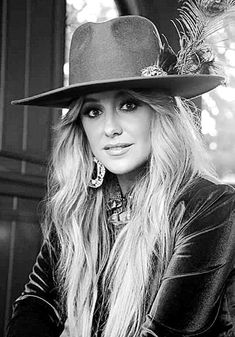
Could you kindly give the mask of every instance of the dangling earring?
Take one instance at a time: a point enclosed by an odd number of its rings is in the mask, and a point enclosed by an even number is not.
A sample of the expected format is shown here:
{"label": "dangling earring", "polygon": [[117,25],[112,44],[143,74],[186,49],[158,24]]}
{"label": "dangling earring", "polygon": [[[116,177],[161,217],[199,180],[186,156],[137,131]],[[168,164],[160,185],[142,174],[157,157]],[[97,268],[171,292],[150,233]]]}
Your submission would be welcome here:
{"label": "dangling earring", "polygon": [[93,179],[92,177],[89,184],[89,187],[93,188],[97,188],[101,186],[103,182],[106,170],[105,171],[105,167],[95,156],[93,159],[94,164],[94,168],[93,173],[95,172],[96,173],[96,177]]}

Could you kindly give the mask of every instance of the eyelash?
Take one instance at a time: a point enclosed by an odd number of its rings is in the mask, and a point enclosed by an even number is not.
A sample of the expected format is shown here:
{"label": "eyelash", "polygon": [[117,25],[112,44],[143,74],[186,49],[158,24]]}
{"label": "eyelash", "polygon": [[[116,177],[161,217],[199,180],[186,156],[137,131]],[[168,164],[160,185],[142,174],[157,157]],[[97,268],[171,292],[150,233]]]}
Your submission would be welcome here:
{"label": "eyelash", "polygon": [[[89,118],[95,118],[101,114],[101,110],[100,108],[92,107],[88,107],[83,111],[82,115],[83,113],[83,116],[87,116]],[[95,116],[91,116],[90,113],[93,111],[97,112],[99,113]]]}
{"label": "eyelash", "polygon": [[[136,108],[140,106],[140,102],[138,100],[130,98],[131,99],[127,99],[120,103],[119,109],[124,111],[127,112],[131,112],[135,110]],[[85,108],[82,114],[87,117],[93,119],[91,118],[95,118],[101,115],[103,109],[98,106],[87,106],[89,107]],[[134,107],[129,109],[123,109],[124,105],[134,105]],[[93,111],[98,112],[98,114],[94,116],[94,115],[92,116],[89,114]]]}
{"label": "eyelash", "polygon": [[128,99],[124,101],[124,102],[120,104],[120,108],[124,106],[125,105],[134,105],[134,106],[133,110],[132,108],[129,110],[133,111],[134,110],[140,106],[140,102],[137,100],[133,98],[134,99],[130,98],[132,99]]}

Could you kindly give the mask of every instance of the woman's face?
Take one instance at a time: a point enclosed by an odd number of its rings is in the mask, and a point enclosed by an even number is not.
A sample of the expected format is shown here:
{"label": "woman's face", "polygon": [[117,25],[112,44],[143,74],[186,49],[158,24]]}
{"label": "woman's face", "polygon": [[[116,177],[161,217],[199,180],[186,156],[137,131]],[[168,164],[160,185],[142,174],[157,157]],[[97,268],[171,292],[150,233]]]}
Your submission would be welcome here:
{"label": "woman's face", "polygon": [[81,120],[92,151],[95,157],[102,162],[109,171],[117,175],[125,175],[135,171],[145,163],[149,156],[151,151],[150,136],[150,127],[153,114],[153,110],[150,106],[143,102],[138,100],[125,91],[109,91],[100,93],[90,94],[86,96],[81,110]]}

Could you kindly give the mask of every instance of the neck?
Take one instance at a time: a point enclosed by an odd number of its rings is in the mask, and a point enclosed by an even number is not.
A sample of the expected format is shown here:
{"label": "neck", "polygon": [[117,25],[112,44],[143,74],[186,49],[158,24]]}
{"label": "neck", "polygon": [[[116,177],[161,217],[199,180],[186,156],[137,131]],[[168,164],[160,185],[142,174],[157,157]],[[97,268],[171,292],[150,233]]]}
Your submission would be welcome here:
{"label": "neck", "polygon": [[124,175],[119,175],[117,176],[118,180],[123,196],[126,195],[126,194],[130,189],[135,182],[137,180],[127,174]]}
{"label": "neck", "polygon": [[125,174],[119,175],[117,175],[117,177],[123,196],[124,196],[128,193],[131,188],[140,177],[146,167],[146,164],[135,170]]}

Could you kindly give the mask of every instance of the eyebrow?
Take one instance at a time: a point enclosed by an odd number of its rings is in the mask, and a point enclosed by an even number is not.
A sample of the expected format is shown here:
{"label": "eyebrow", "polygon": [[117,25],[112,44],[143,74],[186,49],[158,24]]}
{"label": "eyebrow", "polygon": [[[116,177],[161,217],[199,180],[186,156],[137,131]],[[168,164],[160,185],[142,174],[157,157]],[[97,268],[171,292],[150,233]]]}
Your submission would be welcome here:
{"label": "eyebrow", "polygon": [[[88,103],[95,103],[100,102],[100,99],[94,98],[95,97],[91,97],[87,96],[89,97],[85,97],[83,103],[83,104]],[[120,98],[120,97],[125,95],[126,96],[133,96],[127,91],[121,90],[117,92],[114,97],[116,99]]]}
{"label": "eyebrow", "polygon": [[85,97],[84,102],[83,100],[83,104],[91,102],[98,102],[99,100],[95,98],[89,97]]}
{"label": "eyebrow", "polygon": [[120,98],[122,96],[127,96],[132,97],[132,96],[129,92],[124,90],[120,90],[120,92],[119,90],[115,96],[115,98]]}

